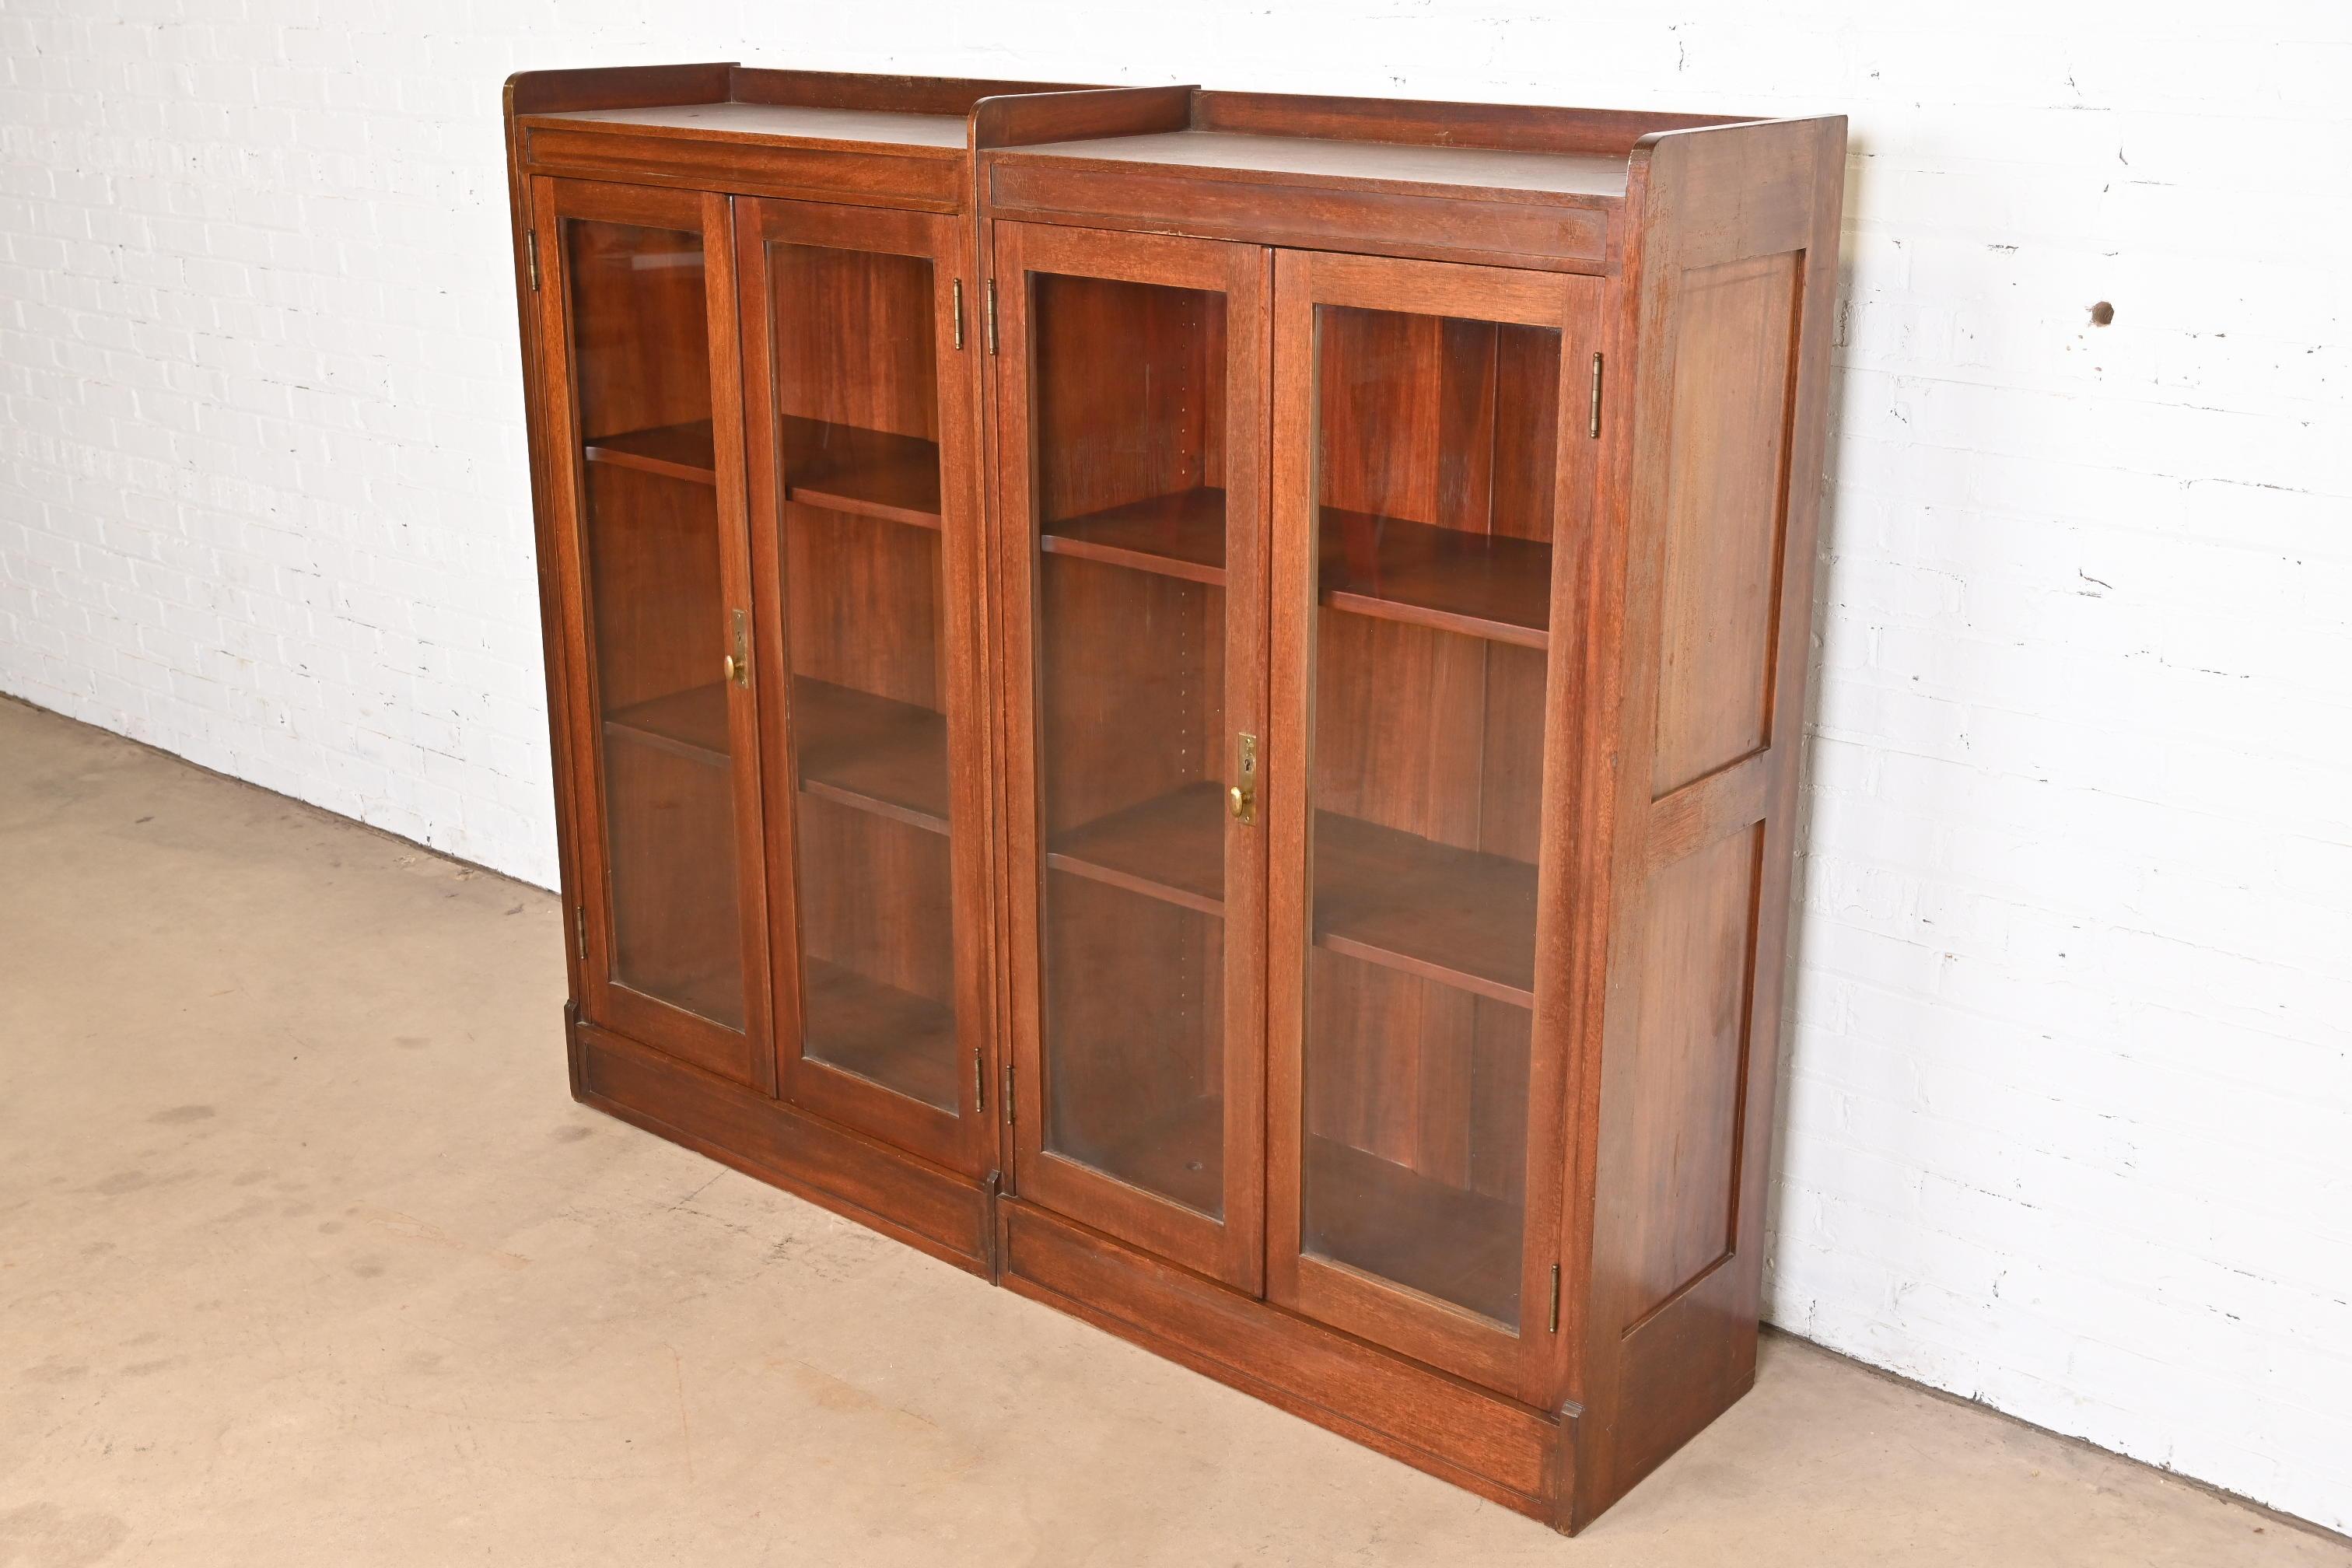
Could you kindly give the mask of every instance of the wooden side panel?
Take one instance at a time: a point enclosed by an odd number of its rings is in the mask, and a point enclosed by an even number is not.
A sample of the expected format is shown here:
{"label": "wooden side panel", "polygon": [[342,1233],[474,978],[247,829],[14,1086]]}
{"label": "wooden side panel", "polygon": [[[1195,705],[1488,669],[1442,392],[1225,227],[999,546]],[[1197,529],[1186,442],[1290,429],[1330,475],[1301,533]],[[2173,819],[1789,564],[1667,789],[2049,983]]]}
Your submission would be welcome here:
{"label": "wooden side panel", "polygon": [[1788,435],[1794,414],[1796,325],[1801,252],[1787,252],[1689,269],[1681,279],[1682,313],[1673,359],[1660,657],[1653,787],[1659,797],[1766,745],[1770,723],[1780,561],[1786,520]]}
{"label": "wooden side panel", "polygon": [[1565,1250],[1586,1259],[1577,1347],[1560,1385],[1584,1410],[1561,1460],[1570,1470],[1559,1522],[1580,1529],[1748,1389],[1753,1380],[1767,1169],[1777,1060],[1844,154],[1844,121],[1836,118],[1721,127],[1645,138],[1630,166],[1626,275],[1614,289],[1603,419],[1606,474],[1594,612],[1595,743],[1618,753],[1613,795],[1586,828],[1585,847],[1608,866],[1594,915],[1605,935],[1597,1017],[1589,1016],[1573,1108],[1585,1131]]}
{"label": "wooden side panel", "polygon": [[1639,952],[1639,1019],[1624,1079],[1633,1127],[1619,1178],[1640,1194],[1627,1251],[1630,1311],[1637,1323],[1686,1289],[1732,1252],[1738,1194],[1737,1154],[1749,1025],[1749,971],[1761,838],[1760,825],[1726,837],[1661,872],[1647,889]]}

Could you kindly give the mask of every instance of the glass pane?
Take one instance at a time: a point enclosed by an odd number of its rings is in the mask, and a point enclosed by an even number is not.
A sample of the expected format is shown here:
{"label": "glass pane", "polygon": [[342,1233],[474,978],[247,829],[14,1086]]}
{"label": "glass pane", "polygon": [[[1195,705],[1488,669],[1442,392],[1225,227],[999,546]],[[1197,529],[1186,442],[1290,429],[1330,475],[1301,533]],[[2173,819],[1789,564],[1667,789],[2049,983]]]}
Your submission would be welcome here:
{"label": "glass pane", "polygon": [[948,747],[934,277],[929,258],[772,242],[768,252],[779,447],[783,472],[782,552],[793,740],[797,767],[795,860],[803,963],[802,1054],[953,1114],[963,1079],[954,1021]]}
{"label": "glass pane", "polygon": [[602,726],[614,982],[739,1030],[745,1023],[735,807],[722,661],[728,650],[712,435],[704,262],[700,234],[570,219],[563,228],[585,501],[584,527],[597,695]]}
{"label": "glass pane", "polygon": [[1045,1148],[1215,1218],[1223,1216],[1224,782],[1230,737],[1224,722],[1224,300],[1222,294],[1042,273],[1033,278],[1032,431],[1038,543],[1038,774],[1046,861],[1041,895],[1045,983]]}
{"label": "glass pane", "polygon": [[1303,1250],[1518,1327],[1543,712],[1560,351],[1559,331],[1326,306],[1317,319],[1318,563],[1310,775],[1312,864],[1301,1200]]}

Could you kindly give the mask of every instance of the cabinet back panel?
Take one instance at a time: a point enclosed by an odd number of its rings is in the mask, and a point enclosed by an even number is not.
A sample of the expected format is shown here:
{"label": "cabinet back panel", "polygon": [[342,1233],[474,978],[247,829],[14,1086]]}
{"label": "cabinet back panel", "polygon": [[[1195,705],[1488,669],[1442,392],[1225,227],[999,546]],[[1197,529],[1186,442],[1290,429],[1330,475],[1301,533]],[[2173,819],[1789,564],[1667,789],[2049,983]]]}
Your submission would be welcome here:
{"label": "cabinet back panel", "polygon": [[1313,792],[1317,809],[1359,818],[1452,846],[1533,860],[1539,833],[1544,672],[1542,652],[1420,626],[1328,610],[1318,613]]}
{"label": "cabinet back panel", "polygon": [[1532,863],[1539,859],[1542,794],[1542,740],[1547,674],[1545,652],[1502,643],[1487,644],[1482,757],[1480,831],[1475,848]]}
{"label": "cabinet back panel", "polygon": [[1530,1016],[1527,1010],[1318,949],[1310,961],[1310,984],[1317,994],[1316,1037],[1309,1040],[1305,1104],[1307,1131],[1374,1154],[1436,1180],[1497,1196],[1516,1198],[1525,1190],[1526,1081]]}
{"label": "cabinet back panel", "polygon": [[931,262],[924,258],[773,242],[769,246],[770,302],[776,344],[779,412],[784,416],[815,419],[936,441],[940,435],[934,342],[934,282]]}
{"label": "cabinet back panel", "polygon": [[1223,591],[1216,586],[1064,556],[1047,555],[1041,563],[1039,756],[1041,804],[1048,837],[1174,791],[1193,781],[1221,778],[1225,673]]}
{"label": "cabinet back panel", "polygon": [[712,488],[605,464],[583,464],[588,559],[593,590],[593,633],[599,689],[604,715],[717,680],[725,647],[719,534]]}
{"label": "cabinet back panel", "polygon": [[607,789],[606,826],[615,982],[737,1030],[745,1026],[745,998],[736,878],[736,826],[730,775],[719,758],[688,757],[630,739],[607,740],[603,759]]}
{"label": "cabinet back panel", "polygon": [[1045,949],[1046,1148],[1215,1216],[1222,1215],[1224,923],[1221,918],[1066,872],[1049,873]]}
{"label": "cabinet back panel", "polygon": [[1050,522],[1148,498],[1223,483],[1225,305],[1223,294],[1108,279],[1040,273],[1032,307],[1034,491],[1039,516]]}
{"label": "cabinet back panel", "polygon": [[793,674],[942,711],[943,649],[939,646],[941,536],[932,531],[808,506],[786,506],[784,515],[786,621]]}
{"label": "cabinet back panel", "polygon": [[580,434],[585,439],[711,418],[705,264],[698,234],[572,218],[564,223]]}
{"label": "cabinet back panel", "polygon": [[798,807],[799,913],[803,946],[808,957],[835,964],[898,989],[943,1004],[952,1002],[949,839],[939,834],[803,792]]}
{"label": "cabinet back panel", "polygon": [[1304,1068],[1305,1155],[1300,1172],[1302,1242],[1305,1248],[1509,1322],[1516,1317],[1523,1228],[1531,1014],[1527,1010],[1318,948],[1310,955],[1308,1026]]}
{"label": "cabinet back panel", "polygon": [[1481,533],[1547,542],[1551,539],[1560,333],[1557,330],[1325,305],[1318,310],[1318,414],[1322,437],[1318,500],[1320,505]]}

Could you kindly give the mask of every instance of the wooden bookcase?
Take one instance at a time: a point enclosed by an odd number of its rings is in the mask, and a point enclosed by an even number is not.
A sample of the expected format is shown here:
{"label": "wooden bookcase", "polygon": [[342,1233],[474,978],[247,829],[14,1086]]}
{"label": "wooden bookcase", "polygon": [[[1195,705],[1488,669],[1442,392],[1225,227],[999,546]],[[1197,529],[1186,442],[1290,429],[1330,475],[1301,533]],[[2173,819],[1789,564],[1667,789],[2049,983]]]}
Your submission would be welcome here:
{"label": "wooden bookcase", "polygon": [[1783,121],[771,71],[712,65],[520,74],[508,84],[507,122],[569,944],[571,1069],[577,1097],[1559,1528],[1580,1529],[1742,1393],[1752,1381],[1844,145],[1842,118]]}

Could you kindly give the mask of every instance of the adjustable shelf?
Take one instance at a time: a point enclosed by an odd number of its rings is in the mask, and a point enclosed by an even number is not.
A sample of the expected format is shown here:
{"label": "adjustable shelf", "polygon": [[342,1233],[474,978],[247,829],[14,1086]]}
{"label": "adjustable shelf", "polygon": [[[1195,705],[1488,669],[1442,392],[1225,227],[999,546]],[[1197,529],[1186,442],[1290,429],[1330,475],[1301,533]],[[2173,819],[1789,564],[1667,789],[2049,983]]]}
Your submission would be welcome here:
{"label": "adjustable shelf", "polygon": [[583,453],[585,461],[627,468],[712,487],[717,481],[712,423],[707,419],[597,437],[583,443]]}
{"label": "adjustable shelf", "polygon": [[1097,561],[1218,586],[1224,584],[1225,491],[1213,486],[1198,488],[1151,498],[1043,526],[1039,544],[1044,552]]}
{"label": "adjustable shelf", "polygon": [[730,754],[726,686],[721,682],[711,682],[633,704],[606,715],[604,723],[605,737],[644,744],[697,762],[724,767]]}
{"label": "adjustable shelf", "polygon": [[[1320,513],[1321,602],[1332,608],[1540,649],[1548,647],[1552,549],[1541,542],[1439,527],[1327,506]],[[1040,550],[1221,586],[1225,582],[1225,494],[1220,488],[1197,487],[1041,526]]]}
{"label": "adjustable shelf", "polygon": [[933,530],[940,530],[941,500],[939,445],[926,439],[813,419],[787,416],[781,419],[787,501],[840,512],[868,516]]}
{"label": "adjustable shelf", "polygon": [[[945,717],[934,710],[806,678],[793,680],[792,705],[802,790],[854,808],[877,813],[941,835],[949,831],[949,781]],[[606,736],[648,745],[698,762],[724,766],[730,756],[726,685],[716,681],[635,704],[606,716]]]}
{"label": "adjustable shelf", "polygon": [[1046,858],[1047,867],[1099,880],[1218,917],[1223,913],[1223,827],[1225,809],[1223,786],[1211,781],[1198,781],[1176,791],[1144,801],[1052,837]]}
{"label": "adjustable shelf", "polygon": [[872,979],[839,964],[811,956],[804,961],[803,1013],[811,1022],[803,1054],[951,1113],[957,1109],[961,1081],[954,1017],[948,1005]]}
{"label": "adjustable shelf", "polygon": [[877,813],[931,832],[947,834],[950,814],[946,720],[931,709],[886,699],[801,676],[792,682],[792,719],[802,790],[855,808]]}
{"label": "adjustable shelf", "polygon": [[1116,1141],[1100,1147],[1064,1152],[1122,1181],[1171,1199],[1199,1213],[1213,1215],[1221,1210],[1223,1100],[1212,1094],[1184,1100],[1124,1131]]}
{"label": "adjustable shelf", "polygon": [[1308,1133],[1303,1141],[1304,1191],[1316,1196],[1303,1217],[1307,1249],[1507,1325],[1515,1321],[1520,1289],[1520,1210],[1505,1200],[1436,1180],[1339,1141]]}
{"label": "adjustable shelf", "polygon": [[1311,852],[1315,943],[1341,954],[1406,972],[1520,1007],[1532,1007],[1538,868],[1533,864],[1454,847],[1339,814],[1318,812]]}
{"label": "adjustable shelf", "polygon": [[[1452,847],[1332,812],[1315,814],[1315,942],[1338,953],[1402,971],[1517,1006],[1532,1007],[1537,871],[1531,863]],[[1202,780],[1055,836],[1047,847],[1046,865],[1213,915],[1223,914],[1224,789]]]}
{"label": "adjustable shelf", "polygon": [[1332,608],[1540,649],[1549,647],[1549,611],[1552,551],[1548,543],[1494,534],[1477,533],[1328,507],[1320,512],[1320,601]]}

